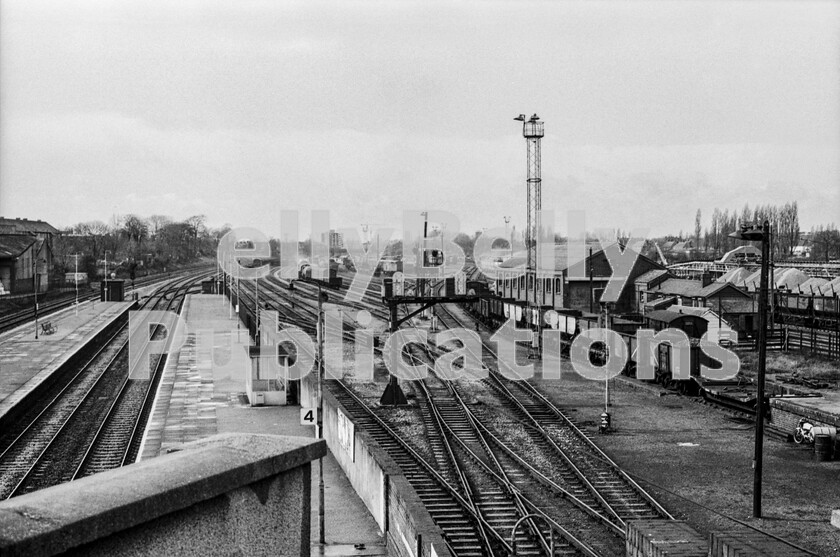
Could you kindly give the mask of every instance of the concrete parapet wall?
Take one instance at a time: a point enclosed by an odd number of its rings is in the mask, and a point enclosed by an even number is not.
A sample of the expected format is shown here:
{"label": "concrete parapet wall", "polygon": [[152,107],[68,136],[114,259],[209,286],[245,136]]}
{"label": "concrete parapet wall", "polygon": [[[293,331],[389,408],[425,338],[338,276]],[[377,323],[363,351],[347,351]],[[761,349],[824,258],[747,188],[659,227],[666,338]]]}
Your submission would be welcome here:
{"label": "concrete parapet wall", "polygon": [[386,536],[389,555],[400,557],[451,557],[441,531],[434,522],[417,494],[403,474],[400,468],[365,430],[352,428],[352,444],[348,438],[350,416],[330,392],[325,390],[323,399],[324,417],[324,435],[328,446],[343,469],[354,488]]}
{"label": "concrete parapet wall", "polygon": [[626,557],[707,557],[709,553],[709,544],[706,538],[702,536],[683,521],[659,520],[640,520],[627,522],[626,531]]}
{"label": "concrete parapet wall", "polygon": [[310,555],[310,462],[326,454],[325,442],[302,438],[265,435],[226,434],[183,445],[183,449],[170,454],[15,498],[0,503],[0,554],[35,556],[65,553],[72,555],[306,555]]}
{"label": "concrete parapet wall", "polygon": [[775,539],[763,533],[755,531],[748,532],[715,532],[711,533],[711,539],[709,557],[809,557],[811,553],[797,549],[781,541]]}
{"label": "concrete parapet wall", "polygon": [[[388,476],[400,474],[400,469],[375,443],[371,443],[368,434],[363,431],[356,432],[353,445],[343,444],[339,438],[339,412],[342,412],[329,393],[325,393],[324,414],[324,423],[325,439],[331,451],[347,476],[351,484],[370,512],[382,532],[387,530],[387,485],[386,480]],[[327,403],[327,395],[332,402]]]}

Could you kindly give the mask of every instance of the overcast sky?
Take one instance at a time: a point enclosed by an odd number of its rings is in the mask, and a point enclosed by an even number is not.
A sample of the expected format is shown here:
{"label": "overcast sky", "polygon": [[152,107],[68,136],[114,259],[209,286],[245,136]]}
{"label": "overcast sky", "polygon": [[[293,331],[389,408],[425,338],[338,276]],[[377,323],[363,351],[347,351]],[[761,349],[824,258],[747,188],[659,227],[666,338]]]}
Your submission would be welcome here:
{"label": "overcast sky", "polygon": [[650,228],[655,235],[692,231],[698,207],[707,227],[713,209],[798,200],[802,229],[840,219],[840,2],[531,2],[186,2],[0,1],[0,216],[41,218],[59,227],[128,213],[169,215],[177,219],[205,213],[209,225],[253,226],[277,235],[280,209],[330,209],[336,226],[397,223],[402,210],[445,209],[458,214],[466,231],[502,225],[507,214],[522,226],[525,213],[525,142],[515,115],[536,113],[546,122],[543,143],[543,207],[557,210],[562,232],[567,210],[586,210],[588,227]]}

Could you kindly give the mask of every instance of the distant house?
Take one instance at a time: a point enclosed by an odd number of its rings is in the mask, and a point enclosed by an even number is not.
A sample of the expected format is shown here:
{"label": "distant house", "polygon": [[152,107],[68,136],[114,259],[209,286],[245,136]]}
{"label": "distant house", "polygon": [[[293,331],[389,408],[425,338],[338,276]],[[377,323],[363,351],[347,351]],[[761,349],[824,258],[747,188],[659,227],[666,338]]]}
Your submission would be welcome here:
{"label": "distant house", "polygon": [[36,285],[40,292],[48,289],[53,260],[53,237],[60,232],[47,223],[37,220],[0,218],[0,283],[4,292],[13,294],[34,292]]}
{"label": "distant house", "polygon": [[811,257],[811,253],[812,249],[811,246],[802,245],[798,245],[793,248],[792,253],[793,257],[798,257],[807,258]]}
{"label": "distant house", "polygon": [[690,254],[695,248],[693,240],[690,239],[688,240],[675,243],[671,249],[671,251],[675,253],[686,254]]}

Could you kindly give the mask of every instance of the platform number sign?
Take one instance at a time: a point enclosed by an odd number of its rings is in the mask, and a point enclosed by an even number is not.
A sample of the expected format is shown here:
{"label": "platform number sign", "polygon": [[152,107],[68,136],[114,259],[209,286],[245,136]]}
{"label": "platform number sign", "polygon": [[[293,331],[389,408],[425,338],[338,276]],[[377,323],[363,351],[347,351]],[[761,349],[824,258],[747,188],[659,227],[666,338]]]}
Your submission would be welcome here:
{"label": "platform number sign", "polygon": [[463,271],[459,271],[455,276],[455,295],[466,295],[467,280],[467,276]]}
{"label": "platform number sign", "polygon": [[300,423],[303,425],[317,425],[317,408],[302,407],[300,410]]}

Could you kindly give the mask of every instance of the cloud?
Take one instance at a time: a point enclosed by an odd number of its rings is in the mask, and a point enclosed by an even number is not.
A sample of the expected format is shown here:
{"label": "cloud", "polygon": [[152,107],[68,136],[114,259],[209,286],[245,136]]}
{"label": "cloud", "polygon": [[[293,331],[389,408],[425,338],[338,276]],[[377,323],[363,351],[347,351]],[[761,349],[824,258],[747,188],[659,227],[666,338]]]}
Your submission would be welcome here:
{"label": "cloud", "polygon": [[[255,225],[270,234],[278,232],[277,216],[280,209],[330,209],[336,226],[354,225],[363,222],[399,225],[402,210],[446,209],[458,214],[464,231],[502,225],[502,216],[511,216],[521,229],[525,210],[525,145],[521,138],[465,141],[461,138],[424,134],[372,133],[346,129],[278,130],[272,133],[245,129],[198,130],[161,128],[139,118],[113,113],[79,113],[70,115],[36,114],[6,120],[0,160],[0,204],[5,214],[32,215],[30,207],[40,207],[38,215],[63,225],[117,213],[170,214],[178,219],[203,212],[213,222]],[[713,209],[799,200],[803,227],[835,219],[840,207],[838,151],[832,147],[790,146],[754,144],[650,146],[561,145],[552,135],[543,141],[543,207],[557,210],[562,232],[567,210],[586,210],[589,227],[626,228],[650,226],[654,235],[692,229],[697,207],[709,219]]]}

